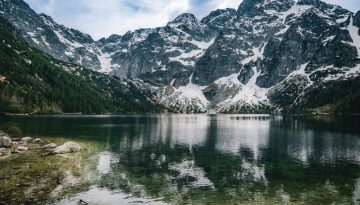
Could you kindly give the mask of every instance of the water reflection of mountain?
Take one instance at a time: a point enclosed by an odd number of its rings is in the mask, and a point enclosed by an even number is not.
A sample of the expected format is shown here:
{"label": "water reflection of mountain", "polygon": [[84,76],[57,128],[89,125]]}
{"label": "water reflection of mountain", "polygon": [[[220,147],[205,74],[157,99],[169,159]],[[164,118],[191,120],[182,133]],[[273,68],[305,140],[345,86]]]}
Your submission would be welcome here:
{"label": "water reflection of mountain", "polygon": [[42,135],[60,135],[70,138],[75,137],[105,144],[106,149],[99,157],[98,173],[102,176],[99,185],[112,190],[121,190],[140,196],[162,197],[169,201],[175,201],[180,204],[189,202],[202,204],[206,202],[217,204],[231,204],[241,201],[271,202],[277,204],[287,202],[310,202],[315,201],[319,204],[350,204],[359,199],[360,157],[360,139],[357,124],[358,120],[341,118],[335,120],[330,117],[250,115],[152,115],[148,116],[79,117],[71,118],[61,117],[45,118],[23,118],[15,119],[21,126],[26,134],[37,136]]}
{"label": "water reflection of mountain", "polygon": [[[121,156],[120,162],[114,165],[127,175],[127,180],[136,179],[145,176],[150,177],[145,181],[153,183],[153,180],[161,181],[161,187],[178,194],[193,188],[207,187],[215,192],[221,192],[222,194],[235,192],[235,197],[228,200],[238,200],[240,196],[252,197],[260,192],[261,198],[267,198],[276,192],[277,200],[294,197],[300,200],[299,194],[313,196],[307,191],[316,192],[332,191],[339,193],[351,193],[342,195],[340,199],[353,197],[359,188],[355,181],[359,176],[360,139],[355,135],[309,129],[306,121],[294,119],[290,121],[280,116],[245,116],[227,115],[221,116],[193,115],[175,116],[160,116],[149,123],[131,125],[128,130],[124,129],[117,146],[112,146],[114,152],[119,152]],[[167,191],[151,190],[152,193],[162,193]],[[347,174],[348,178],[342,178],[343,174]],[[144,189],[148,186],[145,182]],[[320,186],[319,190],[313,189]]]}
{"label": "water reflection of mountain", "polygon": [[[333,163],[338,160],[344,160],[356,163],[360,163],[360,138],[356,135],[318,130],[310,129],[309,121],[293,118],[290,120],[281,116],[264,116],[208,115],[168,115],[150,119],[148,123],[144,123],[136,122],[127,126],[123,126],[119,132],[114,133],[116,140],[120,150],[124,149],[131,150],[141,149],[145,146],[154,145],[168,146],[168,149],[173,149],[177,146],[181,146],[189,149],[189,152],[196,147],[203,147],[206,149],[236,156],[239,156],[243,150],[248,150],[249,154],[253,155],[253,160],[259,160],[265,153],[281,157],[296,159],[306,164],[309,160],[326,163]],[[310,121],[312,125],[315,121]],[[113,147],[115,143],[111,143]]]}

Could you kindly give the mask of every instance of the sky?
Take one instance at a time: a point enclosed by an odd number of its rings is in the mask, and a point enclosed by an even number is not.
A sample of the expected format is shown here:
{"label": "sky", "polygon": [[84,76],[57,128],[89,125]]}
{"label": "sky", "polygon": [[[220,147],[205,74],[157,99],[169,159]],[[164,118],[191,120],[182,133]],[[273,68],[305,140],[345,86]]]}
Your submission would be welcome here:
{"label": "sky", "polygon": [[[96,40],[103,37],[107,37],[113,34],[117,34],[121,35],[130,30],[132,31],[139,28],[152,28],[166,25],[170,21],[180,14],[187,12],[195,14],[198,18],[202,18],[214,10],[224,8],[237,8],[240,4],[242,0],[25,0],[37,13],[44,13],[51,16],[55,21],[68,27],[74,28],[91,35]],[[354,12],[360,10],[360,0],[325,0],[326,2],[340,5]]]}

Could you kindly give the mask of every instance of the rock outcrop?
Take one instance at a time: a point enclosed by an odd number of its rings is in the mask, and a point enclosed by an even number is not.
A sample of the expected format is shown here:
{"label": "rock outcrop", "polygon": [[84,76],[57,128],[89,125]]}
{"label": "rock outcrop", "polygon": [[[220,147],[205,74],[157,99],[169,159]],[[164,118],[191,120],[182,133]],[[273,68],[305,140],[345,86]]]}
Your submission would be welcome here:
{"label": "rock outcrop", "polygon": [[0,148],[11,148],[13,144],[13,143],[11,139],[7,134],[0,131]]}
{"label": "rock outcrop", "polygon": [[81,151],[81,146],[78,144],[74,142],[67,142],[62,145],[55,148],[54,153],[58,154],[62,154],[78,152]]}
{"label": "rock outcrop", "polygon": [[49,143],[51,144],[48,144],[42,147],[44,149],[53,149],[57,147],[58,147],[58,145],[54,143]]}

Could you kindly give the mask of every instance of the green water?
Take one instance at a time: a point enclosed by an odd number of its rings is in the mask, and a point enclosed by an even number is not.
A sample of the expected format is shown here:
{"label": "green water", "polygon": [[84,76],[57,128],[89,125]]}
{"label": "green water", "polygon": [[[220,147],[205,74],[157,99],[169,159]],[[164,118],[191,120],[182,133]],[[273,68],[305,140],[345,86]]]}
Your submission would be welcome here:
{"label": "green water", "polygon": [[[79,154],[76,163],[82,164],[74,177],[86,177],[86,186],[81,184],[82,180],[70,191],[58,196],[55,201],[54,192],[41,193],[46,200],[35,202],[41,204],[75,204],[77,200],[82,199],[92,204],[148,204],[323,204],[360,204],[360,117],[304,116],[236,115],[151,115],[147,116],[65,116],[11,117],[1,118],[0,122],[11,121],[18,123],[25,135],[56,140],[73,140],[87,145],[91,148]],[[10,166],[5,163],[0,168],[0,172]],[[46,156],[38,160],[49,160]],[[8,202],[0,203],[11,204],[11,198]],[[10,175],[13,172],[2,172]],[[37,186],[37,182],[29,186]],[[0,176],[0,182],[5,179]],[[55,177],[49,177],[49,182]]]}

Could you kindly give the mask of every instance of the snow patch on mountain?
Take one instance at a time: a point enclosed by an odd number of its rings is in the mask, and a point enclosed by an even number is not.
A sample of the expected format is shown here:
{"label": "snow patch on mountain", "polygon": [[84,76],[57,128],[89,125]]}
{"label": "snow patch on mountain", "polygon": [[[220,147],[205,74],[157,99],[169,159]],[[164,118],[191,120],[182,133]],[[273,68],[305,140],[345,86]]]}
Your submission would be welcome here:
{"label": "snow patch on mountain", "polygon": [[233,74],[229,76],[221,78],[215,81],[214,83],[220,86],[224,86],[226,88],[230,88],[242,85],[240,81],[238,79],[239,74],[237,73],[235,74]]}
{"label": "snow patch on mountain", "polygon": [[350,22],[347,28],[349,32],[353,42],[350,44],[355,47],[356,47],[359,59],[360,57],[360,43],[359,28],[357,28],[354,24],[353,19],[354,21],[353,16],[351,19],[350,17]]}
{"label": "snow patch on mountain", "polygon": [[259,47],[260,48],[253,47],[252,50],[252,56],[249,57],[241,61],[241,64],[245,65],[251,62],[254,62],[259,59],[263,59],[263,57],[265,46],[263,48]]}
{"label": "snow patch on mountain", "polygon": [[[237,109],[241,108],[245,106],[249,106],[254,108],[257,106],[261,106],[266,105],[270,102],[268,102],[267,94],[270,89],[271,88],[261,88],[255,84],[259,76],[261,76],[261,71],[257,71],[256,67],[251,68],[253,69],[254,74],[250,79],[247,84],[244,85],[239,82],[238,82],[237,83],[235,79],[234,85],[238,85],[238,83],[240,83],[241,88],[240,89],[238,93],[233,97],[224,101],[218,105],[217,104],[218,110],[218,111],[222,112],[233,109],[235,107],[237,107]],[[233,82],[233,77],[236,75],[232,75],[232,80]]]}
{"label": "snow patch on mountain", "polygon": [[175,79],[172,82],[169,86],[173,89],[173,93],[169,96],[165,94],[163,94],[162,100],[159,102],[165,106],[173,109],[183,113],[194,112],[194,111],[199,112],[206,112],[208,107],[210,103],[206,98],[203,92],[204,87],[196,85],[192,83],[192,76],[191,74],[190,81],[186,86],[181,86],[178,88],[173,87],[173,86]]}
{"label": "snow patch on mountain", "polygon": [[58,31],[54,30],[54,32],[62,43],[66,44],[71,47],[74,48],[78,48],[83,47],[85,46],[77,42],[69,40],[66,38],[64,36],[61,32],[62,31]]}
{"label": "snow patch on mountain", "polygon": [[310,9],[314,7],[313,6],[307,5],[300,5],[296,4],[293,6],[287,11],[280,13],[276,14],[276,11],[273,11],[272,15],[273,14],[277,15],[281,20],[282,18],[284,25],[289,15],[293,19],[302,15]]}
{"label": "snow patch on mountain", "polygon": [[194,50],[188,51],[186,51],[180,48],[170,48],[167,52],[179,51],[181,54],[175,57],[169,57],[169,60],[172,61],[180,62],[182,64],[186,66],[195,66],[196,60],[203,56],[203,55],[210,46],[214,43],[215,39],[215,38],[207,42],[205,41],[197,41],[192,39],[190,42],[197,47],[199,48]]}
{"label": "snow patch on mountain", "polygon": [[202,91],[203,87],[195,85],[194,84],[190,82],[188,85],[184,86],[180,86],[176,91],[181,94],[182,97],[187,99],[199,101],[202,105],[206,105],[205,106],[209,104],[209,102],[204,95]]}
{"label": "snow patch on mountain", "polygon": [[99,60],[101,65],[101,69],[98,71],[104,73],[108,73],[112,71],[111,64],[111,55],[106,53],[101,52],[99,56],[98,54],[98,58]]}
{"label": "snow patch on mountain", "polygon": [[232,99],[231,100],[231,104],[237,103],[239,102],[250,105],[258,105],[262,102],[268,101],[267,100],[266,94],[269,89],[261,88],[260,87],[256,85],[257,78],[261,75],[261,71],[257,71],[255,67],[253,67],[254,74],[250,79],[248,83],[242,87],[240,92]]}

